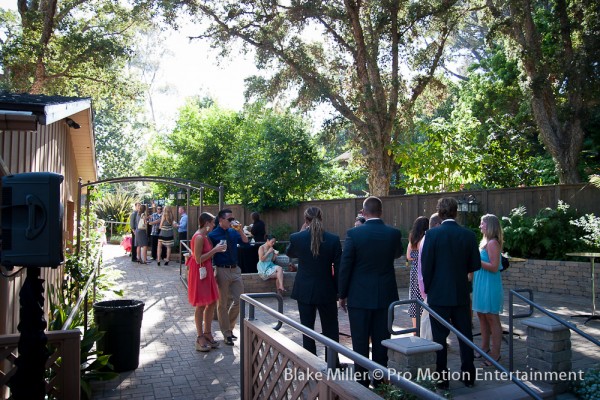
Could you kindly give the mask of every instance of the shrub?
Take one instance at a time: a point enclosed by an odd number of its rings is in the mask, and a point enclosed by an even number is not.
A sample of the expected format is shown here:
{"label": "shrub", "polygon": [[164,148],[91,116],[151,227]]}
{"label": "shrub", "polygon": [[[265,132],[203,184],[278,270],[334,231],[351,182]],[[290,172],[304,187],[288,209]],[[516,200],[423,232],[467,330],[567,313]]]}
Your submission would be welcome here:
{"label": "shrub", "polygon": [[[290,234],[294,232],[290,224],[285,223],[281,223],[283,224],[278,224],[272,227],[269,233],[274,236],[278,241],[289,241]],[[285,243],[277,243],[274,248],[279,251],[283,254],[287,246]]]}
{"label": "shrub", "polygon": [[576,220],[570,221],[573,225],[577,226],[583,229],[586,234],[580,238],[584,243],[591,247],[592,250],[600,250],[600,217],[597,217],[593,214],[587,214]]}
{"label": "shrub", "polygon": [[580,381],[576,381],[572,382],[572,389],[575,394],[581,399],[587,400],[598,399],[598,395],[600,392],[600,366],[596,366],[596,367],[588,369],[584,374],[584,378]]}
{"label": "shrub", "polygon": [[528,217],[524,206],[512,210],[509,216],[501,218],[504,231],[504,248],[511,256],[529,258],[556,260],[564,259],[566,253],[584,250],[585,245],[580,239],[584,233],[582,228],[570,222],[578,218],[576,211],[570,208],[568,204],[560,201],[556,209],[546,208],[542,210],[534,217]]}
{"label": "shrub", "polygon": [[[379,385],[374,391],[385,400],[413,400],[419,399],[419,397],[408,392],[391,384],[384,383]],[[418,379],[414,381],[421,386],[433,392],[436,392],[436,387],[435,383],[431,380],[420,380]],[[447,391],[441,395],[449,399],[451,393]]]}
{"label": "shrub", "polygon": [[[97,217],[106,221],[127,222],[132,211],[133,204],[139,200],[136,196],[128,193],[114,193],[106,192],[98,195],[93,201],[93,209],[97,216]],[[129,232],[129,224],[125,224],[123,225],[117,225],[113,231],[113,234],[125,234]]]}

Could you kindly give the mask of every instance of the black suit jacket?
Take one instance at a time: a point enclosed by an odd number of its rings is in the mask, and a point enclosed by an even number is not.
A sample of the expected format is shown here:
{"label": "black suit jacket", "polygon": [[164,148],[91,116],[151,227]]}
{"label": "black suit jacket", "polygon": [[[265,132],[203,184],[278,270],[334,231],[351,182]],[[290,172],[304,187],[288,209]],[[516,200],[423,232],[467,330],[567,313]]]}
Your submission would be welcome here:
{"label": "black suit jacket", "polygon": [[298,267],[292,292],[291,298],[307,304],[320,304],[332,302],[336,302],[338,293],[337,278],[342,250],[339,237],[324,231],[323,241],[320,246],[318,257],[314,257],[310,249],[310,229],[308,229],[291,235],[286,254],[290,257],[299,259]]}
{"label": "black suit jacket", "polygon": [[340,269],[340,298],[347,298],[347,305],[351,307],[369,309],[377,309],[386,308],[394,301],[398,300],[398,295],[394,267],[394,259],[399,258],[404,252],[401,240],[402,236],[399,230],[386,225],[381,219],[372,219],[367,221],[362,225],[347,231]]}
{"label": "black suit jacket", "polygon": [[480,269],[481,264],[478,246],[474,232],[462,227],[452,220],[443,221],[441,226],[428,230],[426,234],[421,256],[422,272],[425,291],[427,295],[427,301],[429,305],[446,306],[460,306],[469,305],[470,298],[469,293],[469,286],[467,274]]}

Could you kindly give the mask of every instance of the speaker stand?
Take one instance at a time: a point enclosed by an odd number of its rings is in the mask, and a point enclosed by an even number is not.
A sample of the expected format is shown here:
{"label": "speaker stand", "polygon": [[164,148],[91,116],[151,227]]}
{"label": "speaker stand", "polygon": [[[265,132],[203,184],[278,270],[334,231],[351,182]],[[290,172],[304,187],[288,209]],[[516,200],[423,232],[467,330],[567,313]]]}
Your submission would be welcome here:
{"label": "speaker stand", "polygon": [[18,347],[19,355],[15,362],[17,370],[9,383],[14,399],[45,399],[45,364],[50,354],[46,348],[47,340],[45,333],[46,323],[43,310],[44,300],[44,294],[43,279],[40,279],[40,268],[27,268],[27,277],[19,293],[20,305],[20,321],[18,328],[20,335]]}

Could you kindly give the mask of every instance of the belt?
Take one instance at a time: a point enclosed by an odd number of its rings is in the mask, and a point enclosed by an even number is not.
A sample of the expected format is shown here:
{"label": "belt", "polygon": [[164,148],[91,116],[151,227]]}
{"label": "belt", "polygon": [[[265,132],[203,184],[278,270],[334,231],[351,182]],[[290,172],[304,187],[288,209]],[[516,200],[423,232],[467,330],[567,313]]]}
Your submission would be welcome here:
{"label": "belt", "polygon": [[227,268],[232,269],[237,268],[237,265],[233,264],[231,265],[216,265],[216,267],[221,268]]}

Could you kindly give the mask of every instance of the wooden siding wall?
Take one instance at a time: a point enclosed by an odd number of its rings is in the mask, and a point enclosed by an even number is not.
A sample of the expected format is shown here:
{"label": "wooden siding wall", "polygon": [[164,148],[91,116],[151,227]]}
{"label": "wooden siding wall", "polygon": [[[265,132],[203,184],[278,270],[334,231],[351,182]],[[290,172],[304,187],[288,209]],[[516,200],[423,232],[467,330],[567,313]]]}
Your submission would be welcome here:
{"label": "wooden siding wall", "polygon": [[[450,196],[460,199],[473,195],[479,203],[481,214],[492,213],[498,216],[508,216],[511,210],[520,206],[525,206],[529,215],[534,215],[542,209],[549,207],[555,208],[561,199],[582,213],[593,213],[600,216],[600,191],[589,184],[574,184],[572,185],[560,185],[503,189],[468,191],[450,193],[392,196],[382,198],[383,206],[383,219],[387,224],[400,228],[406,235],[416,218],[421,215],[429,216],[435,212],[438,198]],[[310,206],[319,206],[323,212],[325,229],[344,238],[346,230],[353,227],[355,218],[362,205],[364,198],[303,202],[298,206],[285,211],[270,211],[261,213],[261,219],[265,221],[268,233],[277,225],[288,224],[295,232],[303,225],[303,211]],[[229,205],[225,207],[232,209],[234,216],[246,225],[253,223],[250,215],[252,211],[239,205]],[[196,231],[198,207],[190,207],[189,222],[190,233]],[[216,214],[219,208],[214,205],[204,206],[204,210]]]}
{"label": "wooden siding wall", "polygon": [[[70,208],[68,204],[77,201],[78,176],[75,156],[68,129],[62,121],[46,126],[38,126],[38,131],[0,131],[0,155],[10,174],[29,172],[53,172],[63,175],[65,179],[61,186],[61,196],[65,211]],[[19,319],[19,291],[26,277],[24,269],[9,278],[0,277],[0,335],[5,334],[16,333]],[[45,280],[45,286],[46,292],[50,284],[59,285],[63,274],[63,267],[55,269],[43,268],[41,278]],[[63,239],[65,243],[73,239],[74,225],[72,216],[65,216],[63,223]],[[49,308],[47,292],[45,308],[47,312]],[[13,273],[19,269],[15,268]]]}

